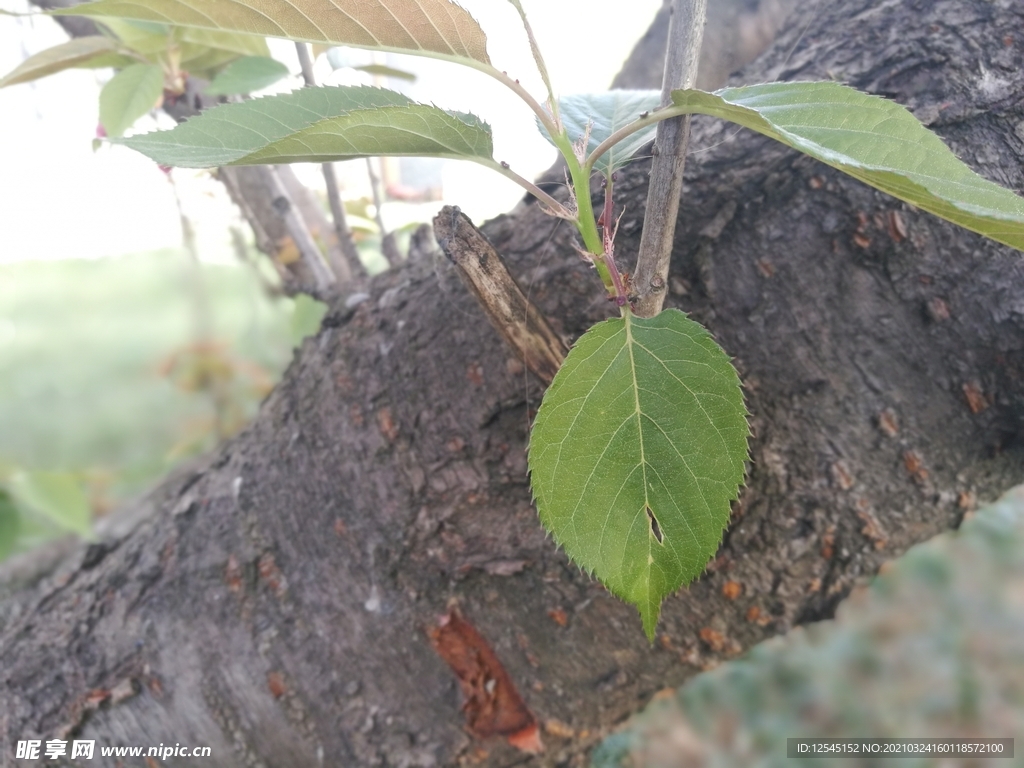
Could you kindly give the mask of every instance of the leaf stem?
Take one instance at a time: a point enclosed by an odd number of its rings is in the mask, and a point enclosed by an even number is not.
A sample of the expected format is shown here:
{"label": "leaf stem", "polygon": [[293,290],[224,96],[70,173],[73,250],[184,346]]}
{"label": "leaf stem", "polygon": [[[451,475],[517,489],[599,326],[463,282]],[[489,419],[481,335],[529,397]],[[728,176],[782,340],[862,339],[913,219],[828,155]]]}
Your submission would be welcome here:
{"label": "leaf stem", "polygon": [[550,113],[515,79],[510,77],[506,72],[498,70],[491,65],[473,61],[459,61],[458,63],[477,70],[495,79],[507,87],[519,96],[535,114],[542,125],[552,137],[559,135],[562,131]]}
{"label": "leaf stem", "polygon": [[548,103],[550,104],[555,126],[558,131],[562,130],[557,99],[555,97],[548,71],[539,46],[520,0],[509,0],[519,14],[528,38],[533,56],[539,72],[545,85],[548,95]]}
{"label": "leaf stem", "polygon": [[549,194],[530,181],[513,171],[507,163],[494,161],[493,159],[481,159],[476,161],[486,167],[492,169],[513,181],[535,197],[548,207],[554,216],[575,222],[576,216],[561,203]]}
{"label": "leaf stem", "polygon": [[566,162],[573,188],[577,210],[575,222],[591,262],[597,271],[609,295],[616,296],[615,286],[610,270],[602,258],[604,254],[604,243],[599,233],[591,198],[590,183],[591,172],[584,168],[576,154],[575,148],[566,134],[562,133],[555,137],[555,143]]}
{"label": "leaf stem", "polygon": [[585,161],[584,168],[591,173],[597,160],[601,157],[615,145],[629,136],[664,120],[686,114],[691,110],[670,105],[651,112],[624,126],[614,132],[598,145]]}

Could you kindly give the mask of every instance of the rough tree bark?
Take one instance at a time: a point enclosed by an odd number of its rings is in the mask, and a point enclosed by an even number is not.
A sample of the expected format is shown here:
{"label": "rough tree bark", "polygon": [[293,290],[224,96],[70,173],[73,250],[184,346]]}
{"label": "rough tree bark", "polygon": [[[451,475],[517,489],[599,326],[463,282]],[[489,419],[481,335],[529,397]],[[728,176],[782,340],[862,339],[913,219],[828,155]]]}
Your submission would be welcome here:
{"label": "rough tree bark", "polygon": [[[442,766],[470,760],[482,765],[581,765],[592,742],[657,691],[792,625],[828,616],[854,583],[912,544],[957,524],[973,498],[991,498],[1021,479],[1024,412],[1024,257],[911,209],[755,135],[695,119],[669,301],[708,325],[742,371],[754,429],[749,477],[721,551],[703,578],[665,604],[658,643],[647,645],[636,615],[569,564],[538,526],[525,475],[526,427],[542,392],[505,348],[444,262],[420,262],[382,276],[358,307],[334,306],[247,431],[143,500],[135,525],[82,549],[46,578],[12,586],[0,606],[0,755],[11,756],[15,739],[74,734],[106,744],[209,744],[219,766]],[[1024,7],[1016,0],[847,0],[808,4],[746,78],[834,78],[905,103],[980,172],[1019,191],[1024,185]],[[547,733],[548,752],[529,758],[496,741],[479,753],[461,727],[457,682],[423,635],[451,598],[493,645],[539,720],[558,719],[573,729],[573,739]],[[484,229],[559,332],[571,339],[611,312],[595,277],[573,252],[571,232],[528,201]],[[621,254],[633,252],[639,235],[647,164],[640,161],[622,174]],[[742,585],[739,598],[722,594],[726,581]]]}

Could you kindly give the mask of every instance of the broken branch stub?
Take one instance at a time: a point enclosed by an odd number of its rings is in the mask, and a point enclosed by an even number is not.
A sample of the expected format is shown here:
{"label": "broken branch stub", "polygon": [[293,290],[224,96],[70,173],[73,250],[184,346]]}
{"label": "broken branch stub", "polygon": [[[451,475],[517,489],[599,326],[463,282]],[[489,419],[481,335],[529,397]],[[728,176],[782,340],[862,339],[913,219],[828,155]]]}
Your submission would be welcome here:
{"label": "broken branch stub", "polygon": [[550,326],[542,314],[526,297],[505,266],[500,256],[486,238],[456,206],[444,206],[434,220],[434,230],[437,241],[448,257],[455,265],[463,281],[479,302],[493,326],[526,366],[547,385],[552,381],[567,353],[566,346]]}

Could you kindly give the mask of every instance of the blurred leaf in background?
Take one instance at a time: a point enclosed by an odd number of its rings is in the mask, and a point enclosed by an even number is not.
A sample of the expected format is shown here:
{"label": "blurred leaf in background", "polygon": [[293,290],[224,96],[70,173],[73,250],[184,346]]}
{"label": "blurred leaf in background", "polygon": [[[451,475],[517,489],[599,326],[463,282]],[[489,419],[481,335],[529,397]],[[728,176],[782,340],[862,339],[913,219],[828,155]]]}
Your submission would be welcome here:
{"label": "blurred leaf in background", "polygon": [[158,106],[163,92],[164,73],[159,65],[138,63],[129,66],[119,71],[106,83],[101,91],[99,101],[99,110],[100,122],[109,137],[119,137],[141,117]]}
{"label": "blurred leaf in background", "polygon": [[12,71],[0,79],[0,88],[31,81],[72,68],[92,68],[110,66],[126,66],[136,61],[121,52],[121,47],[117,41],[108,37],[96,35],[76,38],[45,50],[28,58]]}
{"label": "blurred leaf in background", "polygon": [[[0,265],[0,559],[70,531],[89,536],[92,513],[103,513],[149,486],[179,461],[216,444],[219,429],[229,435],[245,425],[289,362],[293,344],[318,328],[324,309],[308,298],[297,301],[267,294],[265,276],[240,263],[204,263],[201,272],[210,298],[212,329],[216,343],[197,349],[184,253],[171,251],[95,260],[25,261]],[[226,399],[218,404],[201,384],[218,376]]]}
{"label": "blurred leaf in background", "polygon": [[205,90],[208,95],[229,95],[246,94],[263,89],[277,82],[289,74],[288,67],[272,58],[265,56],[246,56],[234,60],[216,75]]}
{"label": "blurred leaf in background", "polygon": [[89,538],[92,532],[92,515],[87,497],[80,477],[71,472],[29,471],[16,467],[4,466],[0,468],[0,560],[19,552],[29,550],[51,538],[70,533]]}
{"label": "blurred leaf in background", "polygon": [[18,470],[11,475],[6,484],[13,499],[19,503],[19,508],[44,517],[64,529],[89,537],[91,533],[91,515],[88,501],[80,483],[72,474],[64,472]]}
{"label": "blurred leaf in background", "polygon": [[13,500],[5,490],[0,489],[0,562],[15,551],[21,528],[19,511]]}
{"label": "blurred leaf in background", "polygon": [[327,305],[305,294],[301,294],[295,297],[294,306],[291,322],[291,333],[292,343],[296,346],[300,345],[303,339],[314,334],[319,330],[321,322],[328,309]]}
{"label": "blurred leaf in background", "polygon": [[165,97],[176,99],[185,93],[186,73],[210,80],[210,95],[231,95],[248,93],[271,85],[289,74],[287,67],[271,58],[266,40],[258,36],[221,31],[176,27],[160,23],[110,18],[100,22],[103,34],[74,39],[49,48],[29,57],[13,70],[0,78],[0,88],[28,82],[69,69],[111,67],[118,70],[103,87],[99,96],[99,119],[104,134],[111,138],[120,137],[144,115],[161,105]]}

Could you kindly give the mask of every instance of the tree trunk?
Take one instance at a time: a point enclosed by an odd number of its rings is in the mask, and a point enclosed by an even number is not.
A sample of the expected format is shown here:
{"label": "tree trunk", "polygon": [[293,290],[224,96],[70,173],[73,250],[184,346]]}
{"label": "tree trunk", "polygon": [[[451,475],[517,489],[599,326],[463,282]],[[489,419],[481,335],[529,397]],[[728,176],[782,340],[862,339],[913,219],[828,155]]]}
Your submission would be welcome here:
{"label": "tree trunk", "polygon": [[[82,549],[44,579],[21,585],[0,604],[0,750],[8,757],[19,738],[94,738],[98,745],[210,745],[216,766],[305,766],[582,765],[589,746],[658,691],[795,624],[827,617],[853,584],[914,543],[958,524],[966,508],[1021,480],[1024,414],[1024,264],[1021,255],[914,210],[762,137],[699,118],[694,125],[668,301],[707,325],[741,370],[754,431],[749,476],[721,550],[702,579],[665,603],[658,643],[647,645],[636,614],[571,565],[539,527],[526,480],[525,446],[542,390],[501,343],[446,263],[415,262],[374,280],[369,299],[355,307],[334,306],[247,431],[140,502],[135,525]],[[1012,188],[1024,188],[1024,10],[1018,0],[847,0],[807,4],[744,79],[837,79],[906,104],[976,170]],[[491,643],[546,732],[547,753],[533,758],[496,741],[475,745],[463,729],[457,681],[424,634],[451,600]],[[571,229],[528,201],[484,230],[559,333],[570,339],[613,312],[595,276],[575,254]],[[649,163],[640,161],[621,173],[620,254],[636,252]]]}

